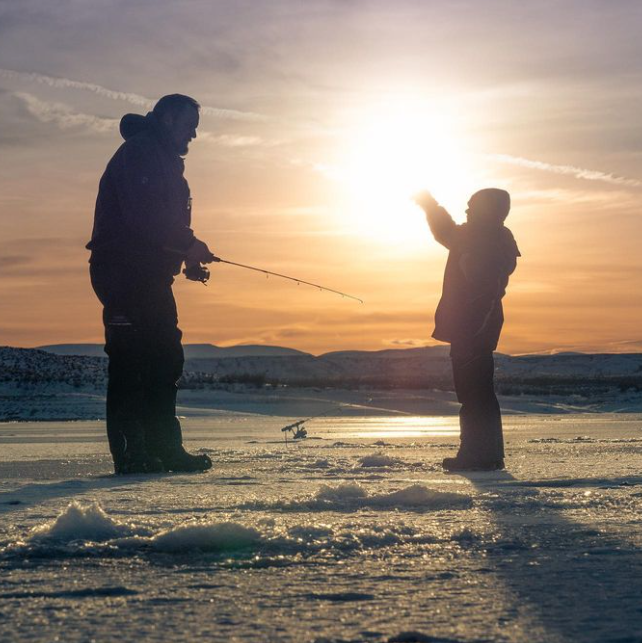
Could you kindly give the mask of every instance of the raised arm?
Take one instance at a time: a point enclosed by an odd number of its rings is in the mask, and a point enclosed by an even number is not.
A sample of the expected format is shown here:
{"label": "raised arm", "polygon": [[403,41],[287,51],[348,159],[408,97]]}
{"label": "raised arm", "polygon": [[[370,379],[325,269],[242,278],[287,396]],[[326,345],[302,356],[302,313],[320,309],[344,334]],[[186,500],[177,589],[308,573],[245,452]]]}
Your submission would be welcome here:
{"label": "raised arm", "polygon": [[429,227],[436,241],[450,250],[458,227],[450,215],[432,196],[429,192],[423,191],[414,197],[415,202],[424,210]]}

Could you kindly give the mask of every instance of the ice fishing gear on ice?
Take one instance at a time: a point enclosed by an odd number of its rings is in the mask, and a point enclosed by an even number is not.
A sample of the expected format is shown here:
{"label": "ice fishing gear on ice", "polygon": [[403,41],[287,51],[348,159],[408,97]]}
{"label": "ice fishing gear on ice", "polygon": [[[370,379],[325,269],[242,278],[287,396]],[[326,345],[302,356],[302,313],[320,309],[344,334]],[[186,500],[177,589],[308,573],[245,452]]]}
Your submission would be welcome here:
{"label": "ice fishing gear on ice", "polygon": [[286,426],[280,430],[285,433],[284,437],[287,444],[287,433],[292,431],[292,439],[295,440],[305,439],[307,436],[307,430],[304,426],[304,423],[309,420],[305,419],[306,420],[301,420]]}
{"label": "ice fishing gear on ice", "polygon": [[[222,263],[262,273],[268,276],[273,276],[296,282],[298,285],[302,284],[317,288],[322,291],[330,292],[341,296],[342,297],[352,299],[363,304],[363,300],[355,296],[327,287],[290,276],[260,268],[230,261],[212,255],[212,262],[218,263]],[[200,282],[206,285],[210,277],[210,272],[208,268],[200,264],[187,266],[183,271],[187,279]]]}
{"label": "ice fishing gear on ice", "polygon": [[292,440],[298,440],[307,438],[307,430],[304,426],[305,423],[315,419],[327,416],[336,411],[342,410],[347,404],[339,404],[320,414],[299,420],[291,424],[284,426],[281,430],[284,434],[285,442],[287,446],[287,436],[288,432],[292,432]]}

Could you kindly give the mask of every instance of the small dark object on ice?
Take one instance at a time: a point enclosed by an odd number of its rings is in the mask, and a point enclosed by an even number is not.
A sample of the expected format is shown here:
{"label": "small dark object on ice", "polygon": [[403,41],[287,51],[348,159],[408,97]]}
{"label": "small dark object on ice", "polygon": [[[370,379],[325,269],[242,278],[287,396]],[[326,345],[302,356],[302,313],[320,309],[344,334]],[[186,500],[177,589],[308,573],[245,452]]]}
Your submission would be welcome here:
{"label": "small dark object on ice", "polygon": [[504,460],[500,458],[496,460],[483,460],[457,455],[458,456],[444,458],[442,464],[445,471],[494,471],[501,470],[505,468]]}
{"label": "small dark object on ice", "polygon": [[414,631],[407,631],[399,634],[388,639],[388,643],[461,643],[460,641],[452,639],[433,636]]}
{"label": "small dark object on ice", "polygon": [[[285,433],[292,432],[292,439],[294,440],[307,438],[307,430],[304,426],[304,422],[307,420],[302,420],[286,426],[280,430]],[[287,442],[287,435],[285,437]]]}

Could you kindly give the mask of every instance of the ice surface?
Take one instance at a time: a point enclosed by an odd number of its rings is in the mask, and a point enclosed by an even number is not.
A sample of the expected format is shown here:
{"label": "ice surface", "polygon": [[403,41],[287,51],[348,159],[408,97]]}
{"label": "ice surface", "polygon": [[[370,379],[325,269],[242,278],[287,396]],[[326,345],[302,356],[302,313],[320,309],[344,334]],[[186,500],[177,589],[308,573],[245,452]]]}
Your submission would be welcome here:
{"label": "ice surface", "polygon": [[188,642],[406,642],[610,643],[639,640],[642,629],[639,597],[642,593],[642,417],[638,415],[511,416],[505,419],[508,471],[459,475],[442,473],[438,462],[457,447],[457,425],[454,417],[372,415],[321,418],[308,424],[311,439],[284,446],[280,430],[291,417],[231,413],[185,420],[186,446],[209,452],[216,466],[205,474],[113,477],[101,423],[0,424],[0,641]]}
{"label": "ice surface", "polygon": [[390,456],[384,453],[373,453],[359,458],[359,464],[363,467],[371,467],[375,468],[382,467],[393,467],[401,462],[399,459]]}
{"label": "ice surface", "polygon": [[256,506],[274,509],[320,511],[352,511],[362,508],[372,508],[392,510],[401,508],[426,511],[431,510],[458,509],[470,507],[471,501],[469,496],[462,494],[432,490],[423,485],[415,484],[396,491],[381,493],[369,493],[361,484],[354,482],[348,482],[336,486],[324,485],[310,497],[299,500],[285,501],[278,501],[266,504],[257,501]]}

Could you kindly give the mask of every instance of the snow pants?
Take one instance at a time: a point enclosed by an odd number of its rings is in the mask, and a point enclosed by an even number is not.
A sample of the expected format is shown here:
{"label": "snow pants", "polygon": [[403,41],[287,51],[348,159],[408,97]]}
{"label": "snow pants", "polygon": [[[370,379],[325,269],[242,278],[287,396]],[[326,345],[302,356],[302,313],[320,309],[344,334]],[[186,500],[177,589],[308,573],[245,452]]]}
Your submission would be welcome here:
{"label": "snow pants", "polygon": [[500,408],[494,389],[494,359],[492,350],[478,350],[471,353],[454,343],[451,346],[451,359],[456,396],[462,407],[459,412],[461,441],[459,453],[464,457],[481,462],[494,462],[504,458],[503,432]]}
{"label": "snow pants", "polygon": [[173,277],[129,268],[121,265],[91,264],[90,271],[92,285],[103,307],[103,320],[105,328],[105,351],[109,357],[106,411],[107,419],[107,434],[111,453],[116,465],[121,460],[126,449],[132,453],[148,452],[151,456],[171,452],[182,444],[181,426],[176,416],[177,383],[182,373],[184,358],[175,300],[172,291]]}

